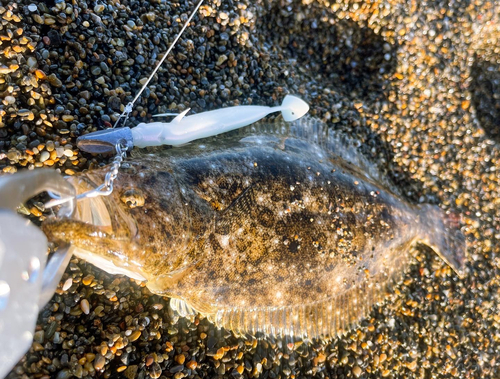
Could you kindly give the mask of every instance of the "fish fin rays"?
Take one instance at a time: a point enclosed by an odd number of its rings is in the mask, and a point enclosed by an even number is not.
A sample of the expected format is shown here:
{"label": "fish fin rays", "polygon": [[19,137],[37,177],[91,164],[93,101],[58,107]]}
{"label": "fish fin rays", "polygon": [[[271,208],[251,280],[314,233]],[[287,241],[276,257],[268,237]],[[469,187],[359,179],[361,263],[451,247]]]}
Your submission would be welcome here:
{"label": "fish fin rays", "polygon": [[465,275],[466,251],[467,248],[465,236],[460,229],[460,221],[459,216],[452,212],[447,214],[437,206],[425,204],[421,206],[420,216],[423,224],[423,229],[427,233],[421,242],[432,248],[440,258],[450,266],[457,274],[462,279]]}
{"label": "fish fin rays", "polygon": [[190,305],[185,301],[177,298],[170,298],[170,306],[171,308],[178,316],[183,317],[190,317],[195,316],[199,313],[198,312],[195,308]]}
{"label": "fish fin rays", "polygon": [[218,310],[216,314],[206,316],[218,326],[234,331],[236,335],[263,333],[280,337],[285,337],[300,340],[307,339],[311,340],[321,336],[327,339],[344,335],[357,326],[370,312],[374,305],[381,304],[391,292],[404,275],[411,261],[411,254],[400,255],[398,270],[388,273],[382,273],[325,300],[311,303],[285,307],[266,307],[244,308],[236,307]]}
{"label": "fish fin rays", "polygon": [[[247,143],[254,143],[280,145],[288,138],[294,138],[314,144],[324,149],[332,154],[332,157],[337,165],[346,165],[351,170],[355,171],[359,176],[379,183],[391,189],[394,187],[385,177],[381,175],[376,165],[370,162],[367,158],[359,149],[361,145],[359,141],[333,129],[328,127],[328,124],[316,118],[306,115],[298,120],[288,123],[278,118],[273,121],[260,121],[242,129],[240,133],[245,136],[241,141]],[[303,148],[308,148],[305,144]],[[341,158],[341,160],[335,160],[337,158]]]}

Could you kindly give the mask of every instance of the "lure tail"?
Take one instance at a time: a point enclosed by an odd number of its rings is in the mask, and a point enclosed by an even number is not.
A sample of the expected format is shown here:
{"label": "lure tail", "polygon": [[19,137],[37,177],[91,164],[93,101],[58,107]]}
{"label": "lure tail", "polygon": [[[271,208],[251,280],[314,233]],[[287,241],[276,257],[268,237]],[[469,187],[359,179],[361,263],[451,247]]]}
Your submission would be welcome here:
{"label": "lure tail", "polygon": [[460,229],[460,219],[458,215],[453,213],[447,214],[442,211],[439,207],[431,205],[424,205],[421,209],[421,219],[427,233],[426,237],[422,242],[431,247],[457,274],[462,279],[465,275],[466,251],[466,240],[464,235]]}
{"label": "lure tail", "polygon": [[284,119],[287,122],[295,121],[303,116],[307,113],[309,109],[309,105],[304,101],[296,96],[290,95],[286,95],[280,107],[281,112]]}

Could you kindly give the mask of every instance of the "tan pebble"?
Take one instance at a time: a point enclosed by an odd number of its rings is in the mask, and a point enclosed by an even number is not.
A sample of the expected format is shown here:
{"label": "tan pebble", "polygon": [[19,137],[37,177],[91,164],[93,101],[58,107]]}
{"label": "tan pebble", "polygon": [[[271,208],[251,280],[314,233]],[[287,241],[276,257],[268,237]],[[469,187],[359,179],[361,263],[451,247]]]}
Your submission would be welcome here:
{"label": "tan pebble", "polygon": [[47,79],[47,75],[44,74],[46,73],[41,70],[37,70],[36,69],[35,74],[38,79]]}
{"label": "tan pebble", "polygon": [[116,340],[114,347],[115,345],[116,349],[120,350],[124,348],[127,344],[127,342],[123,340],[124,339],[120,337],[117,341]]}
{"label": "tan pebble", "polygon": [[96,356],[95,354],[91,353],[87,353],[85,356],[85,357],[87,360],[87,362],[93,362]]}
{"label": "tan pebble", "polygon": [[415,359],[414,361],[407,363],[408,370],[409,368],[411,371],[415,371],[417,367],[417,362]]}
{"label": "tan pebble", "polygon": [[37,22],[39,24],[43,24],[44,22],[44,18],[41,16],[37,14],[33,14],[32,17],[36,23]]}
{"label": "tan pebble", "polygon": [[354,368],[352,370],[353,374],[356,378],[360,377],[362,373],[362,369],[358,366],[354,366]]}
{"label": "tan pebble", "polygon": [[63,115],[62,118],[63,121],[66,122],[70,122],[74,120],[74,116],[70,115]]}
{"label": "tan pebble", "polygon": [[180,364],[184,364],[185,360],[185,356],[182,354],[180,354],[175,357],[176,362]]}
{"label": "tan pebble", "polygon": [[325,362],[326,358],[326,355],[320,352],[321,353],[318,353],[317,359],[319,363],[321,363]]}
{"label": "tan pebble", "polygon": [[389,376],[391,373],[391,371],[386,369],[387,370],[383,370],[382,372],[382,376],[385,377]]}
{"label": "tan pebble", "polygon": [[168,340],[165,344],[166,346],[165,350],[167,351],[165,352],[169,352],[173,350],[173,346]]}
{"label": "tan pebble", "polygon": [[94,276],[92,275],[88,275],[86,276],[82,279],[82,283],[85,285],[90,285],[92,282],[94,278]]}
{"label": "tan pebble", "polygon": [[225,352],[223,348],[219,348],[216,353],[213,357],[215,360],[219,360],[223,357]]}
{"label": "tan pebble", "polygon": [[89,314],[90,312],[90,307],[89,303],[87,299],[82,299],[80,303],[80,307],[82,311],[86,314]]}
{"label": "tan pebble", "polygon": [[205,339],[207,336],[207,334],[205,333],[201,333],[200,336],[201,339]]}
{"label": "tan pebble", "polygon": [[127,366],[123,365],[125,366],[121,366],[116,369],[117,372],[119,373],[125,371],[127,368]]}
{"label": "tan pebble", "polygon": [[137,340],[141,335],[141,331],[137,330],[135,331],[130,335],[129,340],[131,342],[133,342]]}
{"label": "tan pebble", "polygon": [[33,342],[32,346],[35,352],[36,351],[40,351],[44,350],[44,348],[41,344],[37,342]]}
{"label": "tan pebble", "polygon": [[105,364],[105,359],[102,355],[98,355],[94,362],[94,368],[97,370],[102,370]]}
{"label": "tan pebble", "polygon": [[100,305],[96,307],[94,311],[96,312],[94,313],[98,316],[100,316],[101,312],[105,309],[104,308],[102,305]]}
{"label": "tan pebble", "polygon": [[192,370],[196,369],[197,365],[197,362],[193,360],[192,360],[190,361],[186,364],[186,366],[187,368]]}
{"label": "tan pebble", "polygon": [[236,369],[237,372],[241,375],[242,375],[244,370],[244,366],[243,365],[239,365]]}
{"label": "tan pebble", "polygon": [[101,346],[101,351],[100,351],[102,355],[106,355],[108,351],[108,347],[104,342]]}
{"label": "tan pebble", "polygon": [[382,363],[386,361],[387,357],[387,355],[385,354],[381,354],[380,357],[380,363]]}
{"label": "tan pebble", "polygon": [[158,363],[154,363],[151,367],[149,373],[151,378],[154,379],[158,379],[160,376],[162,372],[162,370],[159,364]]}

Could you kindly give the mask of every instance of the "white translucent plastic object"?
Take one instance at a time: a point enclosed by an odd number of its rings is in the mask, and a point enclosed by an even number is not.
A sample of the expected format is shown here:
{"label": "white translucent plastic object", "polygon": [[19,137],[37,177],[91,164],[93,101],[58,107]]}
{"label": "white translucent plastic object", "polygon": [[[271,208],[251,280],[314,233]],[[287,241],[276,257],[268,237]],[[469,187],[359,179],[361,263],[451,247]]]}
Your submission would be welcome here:
{"label": "white translucent plastic object", "polygon": [[43,232],[19,215],[9,210],[0,210],[0,378],[4,378],[29,348],[32,344],[34,331],[39,310],[38,304],[42,285],[42,274],[46,264],[47,240]]}
{"label": "white translucent plastic object", "polygon": [[[141,123],[131,130],[133,138],[133,145],[142,148],[150,146],[170,145],[177,146],[199,139],[208,137],[223,133],[249,125],[274,112],[281,112],[285,121],[290,122],[298,119],[306,114],[309,109],[308,104],[296,96],[287,95],[280,106],[273,107],[263,106],[238,106],[219,109],[186,116],[189,109],[180,114],[170,123],[161,122],[147,123]],[[170,115],[170,113],[157,116]]]}

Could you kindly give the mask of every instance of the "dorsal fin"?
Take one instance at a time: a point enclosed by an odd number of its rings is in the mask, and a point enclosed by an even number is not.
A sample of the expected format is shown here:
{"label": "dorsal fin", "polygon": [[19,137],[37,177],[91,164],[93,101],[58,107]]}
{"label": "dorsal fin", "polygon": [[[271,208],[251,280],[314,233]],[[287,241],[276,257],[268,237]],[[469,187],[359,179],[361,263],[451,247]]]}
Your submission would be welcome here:
{"label": "dorsal fin", "polygon": [[343,133],[334,130],[330,128],[323,121],[307,115],[289,124],[278,118],[271,121],[267,120],[255,123],[241,130],[242,136],[263,135],[275,137],[275,142],[288,138],[295,138],[315,144],[331,153],[333,158],[341,158],[343,162],[335,162],[341,165],[345,162],[348,168],[356,172],[361,176],[383,185],[388,188],[392,188],[395,186],[381,175],[375,164],[371,163],[359,149],[361,143],[357,140]]}

